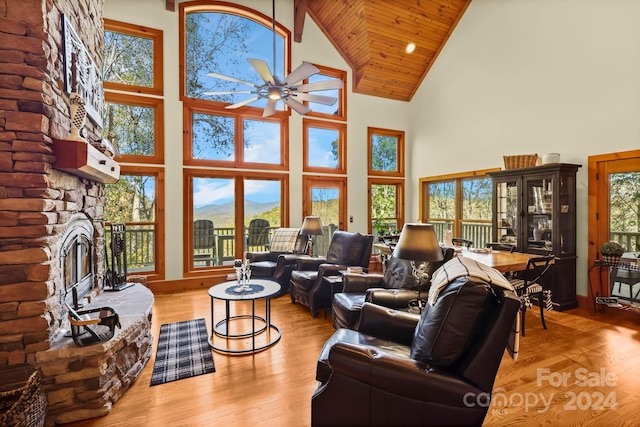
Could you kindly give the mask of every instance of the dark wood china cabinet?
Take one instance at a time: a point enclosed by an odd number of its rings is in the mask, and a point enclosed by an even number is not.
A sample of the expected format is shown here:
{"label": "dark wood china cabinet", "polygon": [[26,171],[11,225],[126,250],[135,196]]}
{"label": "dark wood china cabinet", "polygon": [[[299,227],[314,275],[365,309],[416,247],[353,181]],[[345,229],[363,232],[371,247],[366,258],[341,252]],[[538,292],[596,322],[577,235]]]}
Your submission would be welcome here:
{"label": "dark wood china cabinet", "polygon": [[543,286],[552,291],[552,301],[557,304],[555,308],[561,311],[577,307],[576,290],[576,172],[581,165],[560,163],[555,163],[528,168],[507,170],[489,173],[493,182],[493,220],[492,241],[515,244],[517,252],[541,255],[555,255],[555,262],[543,279]]}

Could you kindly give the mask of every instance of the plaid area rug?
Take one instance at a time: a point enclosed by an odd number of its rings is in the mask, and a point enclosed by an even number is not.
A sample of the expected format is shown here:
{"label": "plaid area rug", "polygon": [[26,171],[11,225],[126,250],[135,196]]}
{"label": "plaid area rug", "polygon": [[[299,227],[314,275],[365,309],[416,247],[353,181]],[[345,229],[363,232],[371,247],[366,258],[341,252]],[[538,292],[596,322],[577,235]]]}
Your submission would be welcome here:
{"label": "plaid area rug", "polygon": [[215,372],[215,368],[212,353],[208,343],[208,334],[204,317],[199,319],[165,324],[161,326],[151,381],[151,386],[209,373]]}

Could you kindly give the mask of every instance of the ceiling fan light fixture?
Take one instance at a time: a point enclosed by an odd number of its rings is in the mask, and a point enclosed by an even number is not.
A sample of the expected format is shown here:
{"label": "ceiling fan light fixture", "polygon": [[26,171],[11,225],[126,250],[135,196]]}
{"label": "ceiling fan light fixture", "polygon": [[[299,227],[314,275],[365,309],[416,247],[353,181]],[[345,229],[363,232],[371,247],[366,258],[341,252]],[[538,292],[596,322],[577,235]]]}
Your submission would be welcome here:
{"label": "ceiling fan light fixture", "polygon": [[[322,81],[302,83],[311,76],[318,73],[319,69],[310,63],[304,62],[282,80],[276,77],[271,72],[268,65],[264,60],[249,58],[246,59],[263,81],[263,84],[256,84],[243,80],[217,73],[207,73],[208,76],[249,86],[252,90],[224,91],[208,91],[203,93],[207,95],[222,95],[248,93],[255,96],[248,99],[225,106],[228,110],[242,107],[255,101],[267,99],[267,103],[262,116],[267,117],[276,113],[276,101],[281,101],[287,106],[303,116],[313,110],[299,101],[314,102],[329,105],[334,105],[338,98],[317,94],[310,94],[309,92],[341,89],[343,85],[342,81],[338,79],[322,80]],[[276,39],[275,0],[272,0],[272,29],[273,65],[274,73],[276,68]]]}
{"label": "ceiling fan light fixture", "polygon": [[281,87],[275,86],[271,86],[268,88],[268,92],[267,97],[272,100],[279,100],[283,98],[280,88]]}
{"label": "ceiling fan light fixture", "polygon": [[406,45],[405,49],[405,53],[407,54],[411,54],[415,51],[416,47],[416,45],[414,42],[410,42]]}

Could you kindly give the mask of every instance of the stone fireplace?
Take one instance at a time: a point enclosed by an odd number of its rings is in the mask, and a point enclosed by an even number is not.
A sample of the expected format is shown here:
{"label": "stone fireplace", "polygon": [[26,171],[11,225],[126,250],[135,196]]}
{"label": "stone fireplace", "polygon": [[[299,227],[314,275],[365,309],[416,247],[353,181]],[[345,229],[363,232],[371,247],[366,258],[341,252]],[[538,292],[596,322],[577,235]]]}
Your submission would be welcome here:
{"label": "stone fireplace", "polygon": [[[152,340],[150,329],[153,295],[145,286],[138,285],[120,292],[102,292],[105,280],[105,252],[104,185],[102,180],[72,169],[54,167],[60,160],[53,144],[69,134],[71,126],[69,94],[65,91],[63,69],[63,14],[74,27],[87,50],[99,65],[102,59],[102,16],[103,0],[29,0],[5,2],[0,2],[0,366],[28,364],[40,369],[44,375],[43,387],[48,395],[47,425],[66,423],[106,414],[139,375],[150,356]],[[122,326],[111,340],[85,347],[77,347],[68,335],[69,324],[65,302],[82,306],[110,306],[119,313]],[[99,126],[87,119],[85,130],[86,140],[100,140],[101,130]]]}
{"label": "stone fireplace", "polygon": [[61,247],[59,261],[64,286],[60,286],[60,301],[72,306],[77,310],[80,306],[79,301],[90,294],[95,283],[93,262],[94,256],[94,246],[93,242],[94,228],[90,218],[80,212],[74,215],[68,223],[68,226],[61,239]]}

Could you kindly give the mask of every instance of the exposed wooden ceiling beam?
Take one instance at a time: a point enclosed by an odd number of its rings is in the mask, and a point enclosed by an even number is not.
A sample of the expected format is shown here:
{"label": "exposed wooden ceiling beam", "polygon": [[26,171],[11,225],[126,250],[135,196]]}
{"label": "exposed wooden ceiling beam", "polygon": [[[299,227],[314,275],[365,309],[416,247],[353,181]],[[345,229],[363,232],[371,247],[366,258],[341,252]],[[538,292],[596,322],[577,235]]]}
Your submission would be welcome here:
{"label": "exposed wooden ceiling beam", "polygon": [[166,0],[166,10],[170,11],[175,12],[175,0]]}
{"label": "exposed wooden ceiling beam", "polygon": [[308,4],[308,0],[294,0],[294,41],[298,43],[302,41],[302,37],[304,26],[305,17],[307,12]]}

